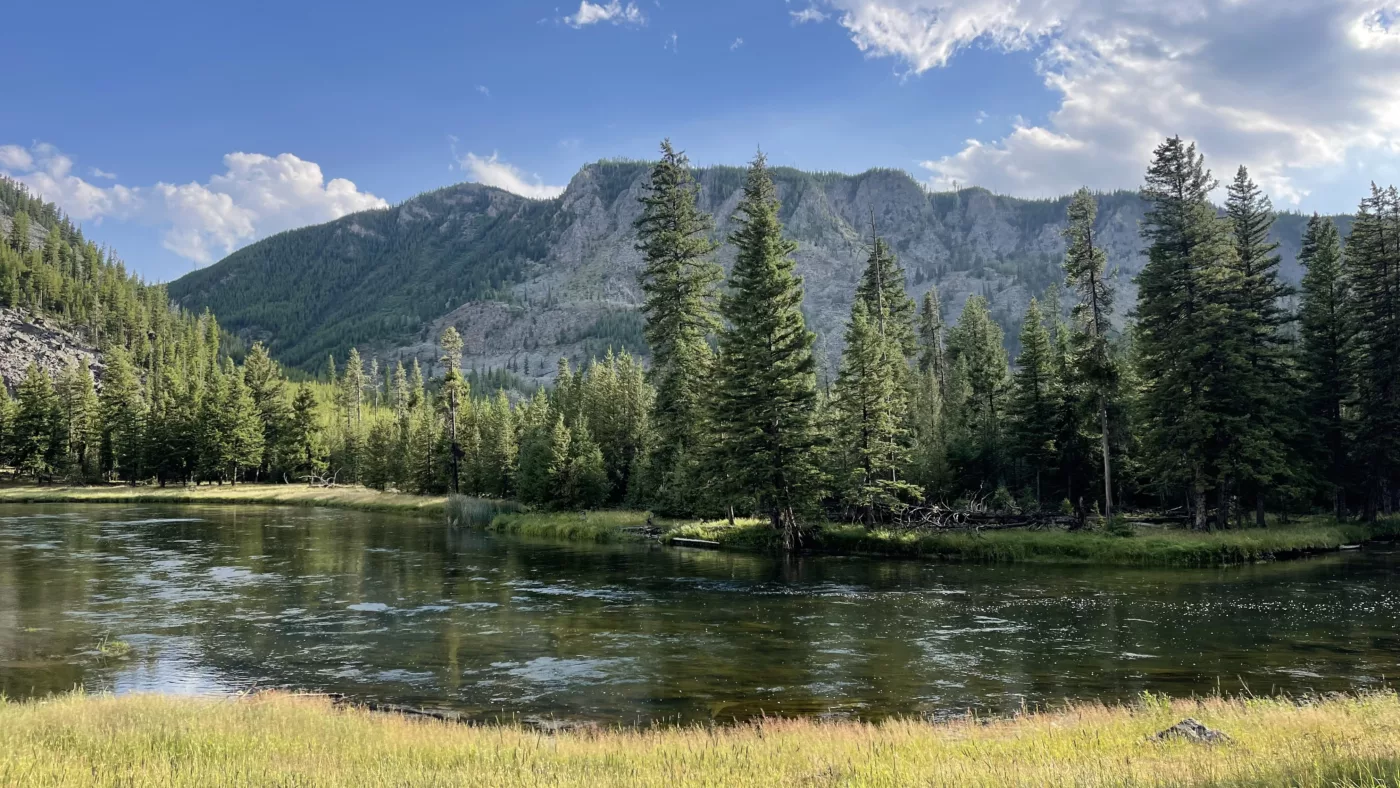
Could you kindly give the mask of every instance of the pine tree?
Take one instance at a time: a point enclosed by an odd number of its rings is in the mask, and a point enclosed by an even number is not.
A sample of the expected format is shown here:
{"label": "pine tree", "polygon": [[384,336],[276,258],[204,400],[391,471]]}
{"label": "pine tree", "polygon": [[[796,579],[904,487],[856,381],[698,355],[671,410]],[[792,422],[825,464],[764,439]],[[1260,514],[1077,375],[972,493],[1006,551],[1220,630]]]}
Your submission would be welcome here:
{"label": "pine tree", "polygon": [[12,459],[16,406],[10,395],[7,387],[0,380],[0,466],[12,465]]}
{"label": "pine tree", "polygon": [[263,438],[263,451],[259,471],[260,476],[267,475],[285,459],[281,456],[287,449],[288,422],[290,415],[285,395],[285,382],[278,364],[269,355],[261,342],[255,342],[249,351],[243,365],[244,379],[257,409],[262,426]]}
{"label": "pine tree", "polygon": [[836,447],[844,457],[842,478],[837,480],[842,497],[857,513],[860,520],[869,526],[875,524],[884,512],[903,508],[905,498],[916,497],[918,493],[899,477],[909,459],[906,390],[907,369],[904,348],[895,337],[883,335],[879,327],[882,317],[888,323],[888,309],[873,319],[868,313],[867,299],[857,297],[854,302],[845,337],[846,346],[835,388],[833,405],[836,410]]}
{"label": "pine tree", "polygon": [[949,337],[949,349],[954,365],[953,374],[958,380],[950,383],[950,402],[955,403],[962,421],[962,444],[958,452],[965,482],[975,480],[994,486],[1004,482],[1004,452],[1003,437],[1005,413],[1004,400],[1009,388],[1009,369],[1002,330],[991,318],[987,301],[983,296],[974,295],[967,300],[964,310]]}
{"label": "pine tree", "polygon": [[716,246],[708,237],[714,222],[698,208],[699,189],[692,178],[688,160],[664,140],[661,160],[656,164],[641,198],[642,214],[637,221],[638,247],[646,262],[640,278],[644,292],[645,335],[653,356],[650,376],[656,390],[654,412],[656,443],[650,456],[661,510],[688,514],[697,504],[691,479],[702,439],[704,394],[713,364],[708,338],[718,327],[715,305],[722,269],[709,258]]}
{"label": "pine tree", "polygon": [[61,375],[56,388],[63,425],[62,430],[66,440],[66,453],[72,464],[75,472],[81,478],[92,476],[96,469],[97,449],[101,441],[100,411],[93,377],[90,368],[80,362],[74,362]]}
{"label": "pine tree", "polygon": [[1365,471],[1364,513],[1373,522],[1381,512],[1388,514],[1395,508],[1394,497],[1400,485],[1400,304],[1400,195],[1394,187],[1382,189],[1372,184],[1371,196],[1361,201],[1346,248],[1344,269],[1351,288],[1355,322],[1354,353],[1357,387],[1355,399],[1357,466]]}
{"label": "pine tree", "polygon": [[568,463],[566,497],[572,506],[582,509],[591,509],[603,505],[608,498],[610,484],[602,450],[592,437],[585,423],[571,431],[568,449]]}
{"label": "pine tree", "polygon": [[17,389],[16,406],[11,433],[11,460],[17,472],[42,480],[52,476],[62,450],[55,440],[55,434],[59,420],[58,404],[50,378],[36,363],[31,363]]}
{"label": "pine tree", "polygon": [[798,513],[814,505],[820,494],[820,472],[811,459],[818,437],[813,418],[816,395],[815,365],[812,354],[813,334],[806,328],[801,309],[803,292],[792,255],[797,245],[783,237],[775,190],[762,153],[752,163],[735,220],[738,228],[729,238],[738,251],[722,310],[727,323],[719,338],[718,388],[712,413],[725,476],[730,493],[751,497],[781,535],[786,548],[794,549],[798,541]]}
{"label": "pine tree", "polygon": [[1313,438],[1306,443],[1314,449],[1319,476],[1329,489],[1335,518],[1345,518],[1347,506],[1349,431],[1346,409],[1355,392],[1349,361],[1352,351],[1351,295],[1343,270],[1340,235],[1332,221],[1315,215],[1309,219],[1298,259],[1305,272],[1301,281],[1302,297],[1299,317],[1300,352],[1306,432]]}
{"label": "pine tree", "polygon": [[1114,292],[1106,277],[1104,251],[1095,244],[1094,233],[1097,205],[1091,192],[1083,187],[1072,199],[1068,209],[1068,224],[1064,233],[1067,246],[1064,267],[1068,283],[1077,291],[1078,299],[1073,311],[1075,327],[1071,340],[1072,355],[1071,368],[1075,381],[1096,412],[1103,475],[1104,517],[1111,517],[1113,507],[1113,480],[1110,443],[1110,404],[1117,395],[1120,377],[1112,352],[1109,337]]}
{"label": "pine tree", "polygon": [[460,492],[460,465],[463,454],[458,434],[458,410],[462,401],[469,395],[467,385],[462,378],[460,370],[463,341],[454,326],[447,326],[439,341],[443,354],[440,360],[445,367],[441,395],[445,409],[450,469],[450,489],[455,493]]}
{"label": "pine tree", "polygon": [[1138,358],[1143,382],[1142,408],[1154,475],[1161,483],[1182,482],[1189,487],[1194,523],[1199,529],[1206,526],[1206,498],[1213,481],[1220,499],[1219,515],[1222,522],[1226,519],[1228,459],[1231,441],[1248,415],[1235,410],[1242,399],[1235,393],[1248,372],[1240,337],[1233,335],[1233,299],[1238,287],[1231,226],[1217,216],[1207,197],[1216,185],[1194,147],[1173,136],[1157,148],[1142,193],[1150,207],[1141,225],[1149,260],[1139,276]]}
{"label": "pine tree", "polygon": [[1283,329],[1290,319],[1283,307],[1283,299],[1292,294],[1292,288],[1279,281],[1277,244],[1268,239],[1275,218],[1270,201],[1249,177],[1246,167],[1241,166],[1228,189],[1226,209],[1233,230],[1238,292],[1234,302],[1236,326],[1230,332],[1239,338],[1249,371],[1239,387],[1243,409],[1247,416],[1236,442],[1233,463],[1254,498],[1257,526],[1265,526],[1265,487],[1289,474],[1289,465],[1283,449],[1293,420],[1287,410],[1293,400],[1294,378],[1288,364]]}
{"label": "pine tree", "polygon": [[918,368],[922,371],[931,374],[938,384],[940,395],[947,397],[947,360],[944,341],[945,326],[936,287],[931,287],[925,294],[920,312],[918,333],[920,346]]}
{"label": "pine tree", "polygon": [[220,431],[221,465],[229,470],[229,478],[232,484],[237,484],[241,469],[256,468],[261,461],[264,446],[263,427],[256,404],[244,378],[244,370],[233,368],[231,362],[224,376],[226,381],[225,396],[220,415]]}
{"label": "pine tree", "polygon": [[1053,351],[1037,300],[1032,297],[1024,319],[1021,334],[1021,352],[1017,358],[1017,367],[1007,404],[1010,438],[1016,454],[1029,465],[1033,477],[1036,503],[1042,505],[1042,477],[1051,468],[1056,452],[1057,404],[1054,397],[1057,384]]}
{"label": "pine tree", "polygon": [[[553,452],[556,429],[563,424],[562,416],[556,413],[542,390],[537,392],[531,405],[520,419],[520,430],[517,477],[517,494],[522,502],[537,505],[546,505],[559,495],[562,488],[558,486],[556,462]],[[567,447],[563,454],[567,462]]]}
{"label": "pine tree", "polygon": [[915,305],[906,292],[905,273],[883,238],[873,233],[873,221],[871,250],[856,292],[856,298],[865,302],[866,312],[881,335],[895,342],[904,357],[913,357],[918,349],[914,323]]}
{"label": "pine tree", "polygon": [[289,428],[288,443],[296,459],[295,469],[304,474],[314,474],[323,470],[317,445],[320,432],[320,426],[317,415],[317,405],[314,394],[308,384],[301,384],[293,401]]}
{"label": "pine tree", "polygon": [[129,354],[123,347],[113,347],[105,354],[106,366],[99,400],[102,424],[101,451],[101,470],[134,484],[142,475],[143,424],[146,406],[142,395],[141,386]]}

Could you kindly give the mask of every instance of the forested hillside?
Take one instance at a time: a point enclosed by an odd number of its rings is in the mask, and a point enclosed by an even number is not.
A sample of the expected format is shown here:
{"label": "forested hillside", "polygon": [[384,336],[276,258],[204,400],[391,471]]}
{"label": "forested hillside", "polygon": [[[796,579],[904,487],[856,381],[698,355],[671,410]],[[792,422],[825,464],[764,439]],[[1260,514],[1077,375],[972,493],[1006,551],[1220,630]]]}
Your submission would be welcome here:
{"label": "forested hillside", "polygon": [[[463,336],[466,368],[503,370],[539,380],[550,377],[560,355],[581,363],[611,347],[645,355],[637,278],[643,261],[635,246],[638,202],[650,164],[639,162],[601,162],[584,167],[556,200],[532,201],[480,184],[462,184],[422,195],[391,209],[362,213],[263,240],[170,284],[172,296],[188,309],[212,308],[228,328],[247,340],[263,340],[283,362],[319,372],[330,352],[342,355],[352,346],[387,360],[415,357],[430,365],[439,355],[431,340],[450,324]],[[851,288],[863,265],[872,223],[901,261],[915,299],[937,284],[949,315],[958,314],[969,295],[984,295],[1013,352],[1017,351],[1020,322],[1029,299],[1059,279],[1067,198],[1025,201],[975,189],[930,194],[904,172],[878,169],[854,176],[774,168],[781,220],[798,244],[795,256],[805,289],[804,309],[817,336],[816,350],[821,368],[833,375],[851,302]],[[1132,278],[1144,264],[1138,227],[1145,207],[1136,191],[1097,195],[1096,233],[1128,306],[1135,299]],[[731,230],[744,173],[738,167],[696,169],[701,208],[716,218],[710,237],[721,240]],[[1281,245],[1283,279],[1296,283],[1300,277],[1296,256],[1306,217],[1283,213],[1271,233]],[[734,263],[731,250],[721,249],[716,258],[727,271]]]}
{"label": "forested hillside", "polygon": [[[129,271],[117,254],[91,240],[52,204],[31,195],[23,185],[0,175],[0,306],[8,310],[0,324],[0,345],[8,355],[0,370],[5,385],[13,390],[29,361],[36,361],[52,373],[54,364],[81,357],[91,359],[96,349],[124,348],[142,366],[151,369],[206,326],[172,305],[164,285],[149,284]],[[99,371],[102,366],[94,361],[92,371]],[[224,337],[225,350],[229,350],[229,337]]]}

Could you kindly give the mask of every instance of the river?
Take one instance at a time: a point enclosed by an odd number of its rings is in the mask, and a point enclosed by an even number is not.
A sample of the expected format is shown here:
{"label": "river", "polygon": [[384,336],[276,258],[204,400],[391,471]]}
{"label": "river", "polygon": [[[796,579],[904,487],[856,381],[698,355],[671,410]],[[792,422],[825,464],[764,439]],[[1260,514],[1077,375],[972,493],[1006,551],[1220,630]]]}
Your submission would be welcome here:
{"label": "river", "polygon": [[1400,555],[1373,549],[1299,561],[1212,570],[1033,565],[989,566],[846,557],[774,557],[644,545],[600,545],[528,541],[454,529],[424,518],[321,509],[238,506],[2,505],[0,509],[0,692],[13,699],[69,690],[228,693],[275,688],[336,692],[361,700],[453,709],[475,719],[586,720],[624,724],[748,719],[760,715],[817,715],[866,719],[1007,711],[1073,699],[1129,700],[1145,690],[1179,695],[1214,692],[1297,693],[1375,688],[1400,672]]}

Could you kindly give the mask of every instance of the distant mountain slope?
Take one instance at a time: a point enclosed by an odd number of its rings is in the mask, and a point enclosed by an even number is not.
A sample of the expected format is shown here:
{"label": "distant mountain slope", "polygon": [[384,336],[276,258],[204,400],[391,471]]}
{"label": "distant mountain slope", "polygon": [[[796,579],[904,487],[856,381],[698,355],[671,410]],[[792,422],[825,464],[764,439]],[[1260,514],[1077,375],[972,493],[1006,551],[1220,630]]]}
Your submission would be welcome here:
{"label": "distant mountain slope", "polygon": [[[319,369],[328,353],[342,354],[352,345],[384,357],[435,357],[432,340],[448,322],[457,326],[466,340],[466,367],[506,368],[537,379],[549,377],[560,354],[580,360],[610,345],[642,351],[634,223],[649,163],[603,162],[583,167],[559,199],[533,201],[478,184],[461,184],[422,195],[390,209],[362,213],[265,239],[169,285],[171,296],[189,309],[213,308],[223,325],[248,339],[263,339],[283,361],[309,369]],[[787,232],[799,242],[798,267],[806,285],[806,311],[827,363],[834,363],[872,223],[898,253],[916,298],[936,282],[951,320],[973,293],[987,294],[1012,343],[1027,300],[1061,278],[1062,230],[1067,199],[1027,200],[993,195],[981,188],[930,194],[904,171],[874,170],[857,175],[813,173],[778,167],[774,172]],[[1119,271],[1120,303],[1129,309],[1136,296],[1131,280],[1143,264],[1138,226],[1145,207],[1135,192],[1101,194],[1097,236]],[[726,237],[745,173],[740,167],[698,169],[703,208],[716,216],[716,238]],[[1300,275],[1295,259],[1305,217],[1285,213],[1274,228],[1284,256],[1283,276],[1296,283]],[[729,268],[734,252],[722,247],[718,260]]]}

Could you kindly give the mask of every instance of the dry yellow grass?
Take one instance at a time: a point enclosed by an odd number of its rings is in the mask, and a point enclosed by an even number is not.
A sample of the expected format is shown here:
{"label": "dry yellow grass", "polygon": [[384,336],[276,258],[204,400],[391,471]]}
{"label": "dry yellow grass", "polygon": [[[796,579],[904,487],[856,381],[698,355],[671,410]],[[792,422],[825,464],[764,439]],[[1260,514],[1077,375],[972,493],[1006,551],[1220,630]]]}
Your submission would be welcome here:
{"label": "dry yellow grass", "polygon": [[[726,728],[579,731],[548,735],[517,727],[472,727],[334,708],[322,698],[273,694],[238,700],[160,696],[67,696],[38,702],[0,703],[0,782],[6,785],[193,786],[272,785],[325,786],[714,786],[1185,786],[1377,786],[1400,782],[1400,702],[1394,694],[1332,699],[1307,706],[1275,700],[1150,701],[1132,709],[1090,705],[1007,720],[937,724],[902,720],[877,725],[799,720]],[[1221,745],[1151,741],[1150,735],[1188,715],[1228,733],[1234,741]]]}
{"label": "dry yellow grass", "polygon": [[415,512],[440,515],[444,512],[446,496],[422,496],[380,491],[358,486],[327,488],[315,488],[299,485],[257,484],[207,485],[198,487],[112,486],[64,487],[28,486],[0,487],[0,503],[170,503],[302,505],[356,509],[370,511]]}

